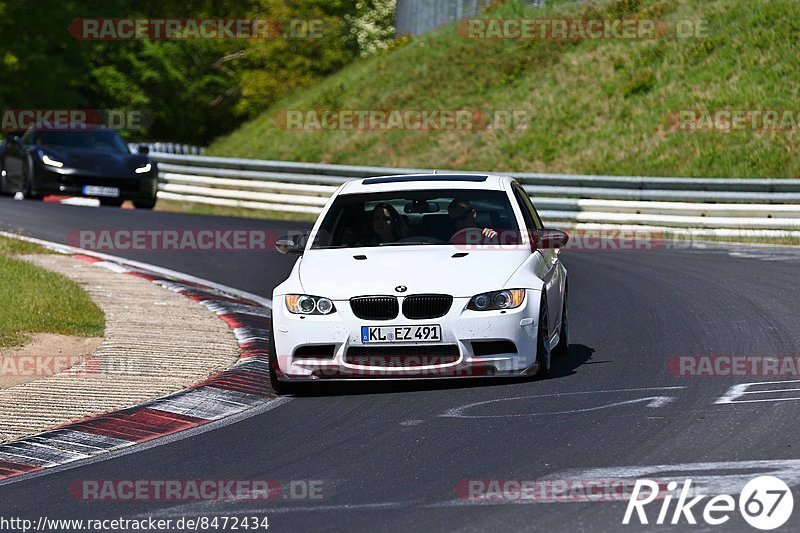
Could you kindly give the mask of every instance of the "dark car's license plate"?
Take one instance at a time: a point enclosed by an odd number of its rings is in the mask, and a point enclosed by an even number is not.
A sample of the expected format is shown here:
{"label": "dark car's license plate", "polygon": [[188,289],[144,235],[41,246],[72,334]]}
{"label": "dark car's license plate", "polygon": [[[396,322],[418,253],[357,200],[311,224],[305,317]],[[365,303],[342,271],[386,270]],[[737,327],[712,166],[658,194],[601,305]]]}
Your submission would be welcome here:
{"label": "dark car's license plate", "polygon": [[112,197],[116,198],[120,196],[120,189],[115,187],[95,186],[83,186],[83,194],[87,196]]}

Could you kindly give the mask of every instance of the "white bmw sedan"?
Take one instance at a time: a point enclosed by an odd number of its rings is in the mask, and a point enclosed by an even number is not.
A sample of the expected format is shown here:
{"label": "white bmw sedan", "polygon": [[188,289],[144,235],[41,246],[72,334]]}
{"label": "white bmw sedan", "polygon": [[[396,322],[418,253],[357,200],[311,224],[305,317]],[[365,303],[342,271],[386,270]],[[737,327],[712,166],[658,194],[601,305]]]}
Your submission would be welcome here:
{"label": "white bmw sedan", "polygon": [[274,389],[281,394],[294,391],[297,384],[335,380],[453,378],[484,376],[548,376],[551,354],[568,350],[567,272],[559,258],[559,248],[568,241],[565,232],[545,229],[533,204],[521,185],[509,177],[466,174],[434,174],[378,177],[351,181],[342,185],[329,200],[307,238],[284,237],[275,244],[280,252],[300,255],[288,279],[273,290],[270,378]]}

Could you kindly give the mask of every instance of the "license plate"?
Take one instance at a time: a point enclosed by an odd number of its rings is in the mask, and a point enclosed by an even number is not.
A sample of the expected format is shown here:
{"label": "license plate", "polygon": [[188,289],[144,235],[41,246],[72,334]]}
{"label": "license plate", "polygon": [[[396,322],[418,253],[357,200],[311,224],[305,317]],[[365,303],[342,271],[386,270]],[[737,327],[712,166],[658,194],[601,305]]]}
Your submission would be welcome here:
{"label": "license plate", "polygon": [[441,329],[439,325],[415,325],[413,326],[362,326],[361,331],[362,343],[376,343],[381,342],[385,343],[400,342],[439,342],[442,340],[441,335]]}
{"label": "license plate", "polygon": [[87,196],[115,197],[120,197],[120,192],[119,188],[114,187],[94,186],[83,186],[83,194]]}

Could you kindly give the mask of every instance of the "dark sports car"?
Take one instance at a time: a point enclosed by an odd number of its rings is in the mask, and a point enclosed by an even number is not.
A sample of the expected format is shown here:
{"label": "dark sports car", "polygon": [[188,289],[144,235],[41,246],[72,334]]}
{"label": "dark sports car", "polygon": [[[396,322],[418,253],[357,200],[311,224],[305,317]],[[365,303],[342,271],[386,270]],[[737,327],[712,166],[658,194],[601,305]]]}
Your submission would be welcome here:
{"label": "dark sports car", "polygon": [[98,198],[102,205],[119,206],[126,200],[131,200],[136,208],[152,209],[155,205],[158,173],[156,163],[149,159],[146,147],[141,147],[138,154],[132,154],[127,145],[118,132],[112,129],[96,127],[90,128],[83,127],[71,129],[30,129],[20,137],[13,135],[8,137],[0,157],[0,192],[11,193],[22,192],[25,198],[40,199],[46,195],[84,196]]}

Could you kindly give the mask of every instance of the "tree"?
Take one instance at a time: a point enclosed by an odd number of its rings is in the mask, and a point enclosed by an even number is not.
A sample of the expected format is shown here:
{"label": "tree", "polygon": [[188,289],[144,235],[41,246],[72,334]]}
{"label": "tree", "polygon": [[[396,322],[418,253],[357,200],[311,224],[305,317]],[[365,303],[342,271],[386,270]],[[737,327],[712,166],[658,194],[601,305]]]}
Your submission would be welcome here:
{"label": "tree", "polygon": [[[142,132],[127,132],[132,137],[202,144],[235,128],[240,122],[261,112],[279,98],[323,79],[364,53],[380,49],[387,38],[391,0],[199,0],[188,6],[185,0],[38,0],[34,8],[31,3],[0,1],[0,109],[38,108],[69,109],[74,108],[139,110],[152,117],[152,123]],[[279,34],[267,40],[181,40],[159,41],[133,40],[78,40],[68,33],[69,22],[81,18],[265,18],[278,21]]]}

